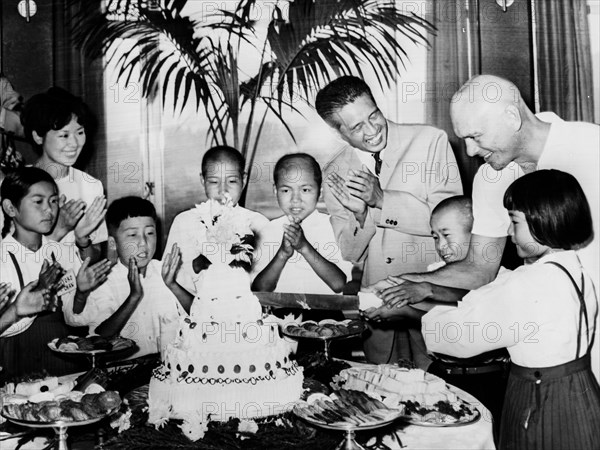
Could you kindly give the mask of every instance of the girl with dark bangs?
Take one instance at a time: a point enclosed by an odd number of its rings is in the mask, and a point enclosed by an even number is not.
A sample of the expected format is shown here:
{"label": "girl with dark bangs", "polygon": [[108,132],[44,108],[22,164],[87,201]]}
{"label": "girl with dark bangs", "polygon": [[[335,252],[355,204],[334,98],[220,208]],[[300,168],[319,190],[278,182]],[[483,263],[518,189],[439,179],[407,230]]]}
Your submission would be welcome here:
{"label": "girl with dark bangs", "polygon": [[[586,246],[594,237],[589,204],[579,184],[572,175],[555,170],[541,170],[526,175],[513,182],[505,194],[504,205],[509,211],[511,223],[508,231],[520,257],[525,260],[525,265],[466,295],[456,308],[435,308],[422,318],[424,335],[429,350],[459,357],[469,357],[506,346],[512,361],[502,416],[499,449],[600,449],[600,387],[591,370],[590,353],[594,339],[598,305],[597,296],[590,276],[583,268],[575,251]],[[460,337],[449,342],[425,331],[451,324],[466,327]]]}

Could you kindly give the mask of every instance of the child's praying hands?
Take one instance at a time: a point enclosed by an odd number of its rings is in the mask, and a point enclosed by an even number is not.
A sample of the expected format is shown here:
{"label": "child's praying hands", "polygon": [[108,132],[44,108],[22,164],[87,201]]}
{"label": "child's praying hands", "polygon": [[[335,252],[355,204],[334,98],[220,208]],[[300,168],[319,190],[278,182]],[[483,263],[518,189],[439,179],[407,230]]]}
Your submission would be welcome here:
{"label": "child's praying hands", "polygon": [[288,216],[290,223],[283,226],[284,230],[284,242],[287,238],[287,240],[292,249],[302,253],[303,250],[308,244],[301,225],[301,221],[297,218],[292,216]]}

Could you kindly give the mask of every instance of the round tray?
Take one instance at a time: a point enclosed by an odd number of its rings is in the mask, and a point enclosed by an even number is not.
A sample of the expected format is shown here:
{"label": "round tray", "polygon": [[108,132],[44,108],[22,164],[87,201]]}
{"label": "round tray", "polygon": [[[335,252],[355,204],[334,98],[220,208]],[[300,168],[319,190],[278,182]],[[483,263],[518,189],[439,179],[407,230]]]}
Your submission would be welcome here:
{"label": "round tray", "polygon": [[331,430],[342,431],[357,431],[370,430],[380,428],[389,425],[400,418],[404,417],[402,411],[398,411],[397,415],[387,420],[372,424],[358,425],[354,425],[350,423],[330,424],[318,421],[296,414],[297,416],[313,425],[323,428]]}
{"label": "round tray", "polygon": [[0,415],[6,419],[16,424],[32,428],[65,428],[77,426],[82,426],[91,424],[96,423],[100,421],[108,416],[114,412],[114,410],[112,410],[103,415],[104,416],[97,417],[82,421],[67,421],[61,420],[49,422],[32,421],[14,418],[0,411]]}
{"label": "round tray", "polygon": [[[282,328],[282,334],[288,337],[296,339],[308,339],[326,341],[336,340],[343,339],[359,335],[363,333],[366,329],[365,325],[361,323],[361,328],[348,333],[342,335],[332,336],[303,336],[287,332],[286,327],[291,324],[286,324],[286,326]],[[323,324],[338,324],[345,325],[350,321],[334,321],[325,319],[325,320],[320,322],[308,321],[297,324],[300,328],[303,324],[310,322],[318,325]]]}
{"label": "round tray", "polygon": [[56,343],[59,338],[55,338],[47,344],[50,349],[55,352],[63,354],[80,355],[111,355],[130,350],[134,348],[137,344],[132,339],[124,338],[120,338],[125,341],[130,345],[126,347],[119,348],[115,350],[98,349],[96,350],[60,350],[56,347]]}
{"label": "round tray", "polygon": [[481,416],[480,411],[476,408],[471,407],[474,411],[474,415],[468,419],[464,420],[458,419],[460,420],[456,422],[446,423],[438,423],[423,421],[416,419],[411,416],[403,416],[403,421],[410,424],[418,426],[427,427],[433,427],[437,428],[446,427],[456,427],[465,426],[476,422],[480,420]]}

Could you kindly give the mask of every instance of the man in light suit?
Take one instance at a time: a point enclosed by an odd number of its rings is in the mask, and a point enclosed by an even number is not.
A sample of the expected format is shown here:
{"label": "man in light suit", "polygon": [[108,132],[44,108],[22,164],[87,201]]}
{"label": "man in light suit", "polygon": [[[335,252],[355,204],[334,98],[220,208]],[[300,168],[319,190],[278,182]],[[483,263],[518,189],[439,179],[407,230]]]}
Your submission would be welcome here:
{"label": "man in light suit", "polygon": [[[345,259],[364,264],[362,287],[397,273],[425,271],[429,263],[434,262],[436,253],[429,225],[430,211],[444,198],[462,194],[462,186],[457,164],[445,132],[430,126],[397,124],[387,120],[377,106],[368,85],[358,77],[344,76],[333,81],[318,93],[315,107],[321,117],[346,143],[325,167],[326,180],[324,196],[338,244]],[[429,363],[419,324],[371,324],[371,333],[364,342],[365,356],[371,361],[377,363],[395,362],[399,358],[411,359],[417,366],[426,369]]]}

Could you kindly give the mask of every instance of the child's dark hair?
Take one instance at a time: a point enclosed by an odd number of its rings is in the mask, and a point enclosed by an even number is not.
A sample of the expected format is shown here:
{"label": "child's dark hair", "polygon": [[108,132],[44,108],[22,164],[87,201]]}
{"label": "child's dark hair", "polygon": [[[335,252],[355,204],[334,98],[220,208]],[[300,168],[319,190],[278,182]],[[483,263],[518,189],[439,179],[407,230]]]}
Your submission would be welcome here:
{"label": "child's dark hair", "polygon": [[371,90],[364,80],[354,76],[343,76],[331,82],[319,91],[316,97],[315,104],[316,111],[322,119],[330,125],[339,129],[339,122],[334,118],[334,114],[345,106],[353,102],[359,97],[365,94],[375,103]]}
{"label": "child's dark hair", "polygon": [[579,183],[572,175],[558,170],[540,170],[525,175],[512,183],[507,190],[504,196],[504,207],[509,210],[520,211],[525,215],[532,237],[538,242],[551,248],[569,250],[583,247],[592,240],[594,234],[589,204]]}
{"label": "child's dark hair", "polygon": [[[0,187],[0,201],[10,200],[13,205],[18,208],[22,199],[27,195],[31,187],[36,184],[42,182],[46,182],[52,185],[58,193],[57,185],[51,175],[47,172],[39,168],[33,167],[23,167],[8,172]],[[4,216],[4,225],[1,234],[3,238],[7,235],[11,227],[12,219],[2,208]]]}
{"label": "child's dark hair", "polygon": [[242,154],[235,148],[225,145],[220,145],[211,148],[204,154],[201,165],[202,175],[206,177],[208,173],[208,164],[224,157],[228,158],[236,162],[239,168],[239,174],[243,177],[245,169],[245,160]]}
{"label": "child's dark hair", "polygon": [[[273,175],[275,185],[278,185],[281,178],[283,169],[296,166],[293,162],[294,160],[299,159],[308,163],[311,167],[313,172],[313,176],[316,183],[320,189],[322,182],[322,171],[317,161],[311,155],[304,153],[293,153],[285,155],[279,159],[274,168]],[[287,176],[283,175],[284,179]],[[299,167],[298,170],[302,170]]]}
{"label": "child's dark hair", "polygon": [[157,214],[154,205],[149,201],[137,196],[127,196],[114,200],[107,209],[106,218],[107,226],[111,234],[114,234],[122,222],[123,221],[129,218],[144,217],[151,217],[156,223],[157,219]]}
{"label": "child's dark hair", "polygon": [[32,96],[24,105],[21,115],[21,121],[24,128],[25,136],[33,143],[36,150],[41,154],[41,147],[35,143],[32,134],[34,130],[40,137],[44,137],[49,130],[59,130],[68,125],[71,120],[75,116],[78,123],[82,126],[89,132],[89,127],[92,121],[90,112],[88,108],[82,100],[63,89],[58,87],[52,87],[45,92]]}
{"label": "child's dark hair", "polygon": [[463,195],[457,195],[446,198],[437,204],[431,212],[431,216],[442,212],[446,210],[455,209],[459,211],[463,219],[463,224],[471,230],[473,225],[472,202],[470,197]]}

